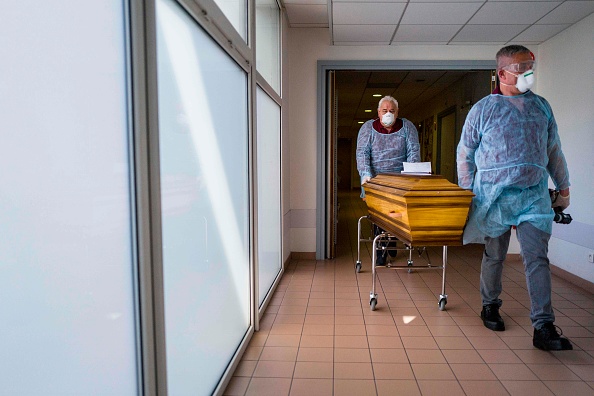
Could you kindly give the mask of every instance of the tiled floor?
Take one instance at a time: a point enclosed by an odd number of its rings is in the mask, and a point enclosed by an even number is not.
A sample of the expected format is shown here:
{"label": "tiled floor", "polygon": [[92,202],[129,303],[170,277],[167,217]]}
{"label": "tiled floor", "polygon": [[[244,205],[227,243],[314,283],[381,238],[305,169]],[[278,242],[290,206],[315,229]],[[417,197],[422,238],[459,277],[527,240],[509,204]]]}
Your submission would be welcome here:
{"label": "tiled floor", "polygon": [[[307,395],[452,395],[594,395],[594,295],[553,276],[553,292],[556,323],[573,342],[574,351],[546,352],[533,348],[527,295],[522,263],[518,257],[510,256],[505,267],[502,315],[506,324],[506,332],[492,332],[484,327],[479,316],[481,304],[478,290],[481,246],[449,247],[446,273],[448,302],[445,311],[438,310],[437,298],[441,291],[441,270],[408,270],[378,269],[378,303],[375,311],[370,311],[369,294],[371,289],[370,244],[362,243],[362,270],[358,275],[354,269],[357,253],[357,218],[367,213],[364,204],[355,194],[340,194],[339,239],[336,259],[320,261],[295,260],[290,263],[254,337],[226,390],[226,395]],[[430,257],[434,264],[441,265],[442,248],[430,248]],[[406,263],[404,255],[400,252],[394,264]],[[415,265],[427,263],[415,255]]]}

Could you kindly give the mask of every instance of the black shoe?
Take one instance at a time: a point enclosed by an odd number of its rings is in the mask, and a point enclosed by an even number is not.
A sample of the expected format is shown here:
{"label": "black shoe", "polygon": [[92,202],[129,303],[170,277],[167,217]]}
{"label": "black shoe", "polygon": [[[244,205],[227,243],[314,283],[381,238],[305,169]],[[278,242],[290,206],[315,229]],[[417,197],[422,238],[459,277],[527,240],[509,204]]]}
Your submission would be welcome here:
{"label": "black shoe", "polygon": [[496,331],[504,331],[505,329],[504,321],[503,320],[499,313],[499,306],[496,304],[492,304],[488,305],[484,305],[480,315],[483,321],[485,327],[491,330]]}
{"label": "black shoe", "polygon": [[534,329],[533,345],[538,348],[545,351],[552,350],[572,350],[573,348],[571,342],[566,338],[561,336],[557,331],[557,327],[551,322],[547,322],[539,329]]}
{"label": "black shoe", "polygon": [[376,267],[382,267],[386,265],[386,256],[385,251],[381,250],[377,250],[376,253]]}

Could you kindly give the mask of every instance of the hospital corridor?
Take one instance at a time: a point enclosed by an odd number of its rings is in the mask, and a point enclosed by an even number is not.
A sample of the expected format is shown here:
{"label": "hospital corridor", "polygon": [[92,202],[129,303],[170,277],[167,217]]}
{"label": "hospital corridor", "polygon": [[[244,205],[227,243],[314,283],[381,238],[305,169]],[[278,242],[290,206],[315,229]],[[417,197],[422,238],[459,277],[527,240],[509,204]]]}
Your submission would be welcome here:
{"label": "hospital corridor", "polygon": [[[368,304],[371,287],[371,244],[363,243],[361,249],[362,270],[357,274],[354,268],[357,256],[357,219],[367,214],[366,204],[358,197],[359,191],[339,193],[339,212],[337,258],[329,260],[292,260],[263,316],[260,331],[255,333],[224,395],[303,395],[307,396],[422,395],[465,395],[469,396],[520,395],[594,395],[594,294],[553,276],[553,302],[557,324],[574,345],[573,351],[545,352],[532,347],[532,329],[529,317],[529,304],[523,267],[519,255],[511,255],[505,263],[501,312],[506,324],[506,331],[494,332],[484,327],[480,317],[481,302],[478,288],[482,245],[471,245],[449,248],[446,272],[448,302],[444,311],[439,311],[437,301],[441,288],[441,270],[414,270],[378,268],[378,306],[373,312]],[[431,261],[437,265],[441,259],[441,248],[429,248]],[[407,253],[399,251],[393,265],[406,265]],[[426,261],[415,252],[413,258],[414,264],[424,266]]]}

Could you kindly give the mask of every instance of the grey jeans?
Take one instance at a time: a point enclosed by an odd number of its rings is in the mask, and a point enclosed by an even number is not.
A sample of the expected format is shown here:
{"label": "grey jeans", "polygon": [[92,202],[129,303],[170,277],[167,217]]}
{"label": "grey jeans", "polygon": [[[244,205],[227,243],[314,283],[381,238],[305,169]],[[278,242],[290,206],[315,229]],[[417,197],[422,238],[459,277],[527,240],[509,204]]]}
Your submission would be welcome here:
{"label": "grey jeans", "polygon": [[[518,225],[516,234],[520,245],[525,271],[528,292],[531,303],[530,317],[532,322],[532,326],[538,329],[546,322],[554,322],[555,318],[551,302],[551,277],[548,256],[548,243],[551,236],[527,222]],[[493,238],[485,238],[485,249],[481,265],[480,289],[483,305],[496,304],[501,307],[502,301],[499,297],[502,291],[502,279],[503,263],[508,251],[511,229],[501,236]]]}

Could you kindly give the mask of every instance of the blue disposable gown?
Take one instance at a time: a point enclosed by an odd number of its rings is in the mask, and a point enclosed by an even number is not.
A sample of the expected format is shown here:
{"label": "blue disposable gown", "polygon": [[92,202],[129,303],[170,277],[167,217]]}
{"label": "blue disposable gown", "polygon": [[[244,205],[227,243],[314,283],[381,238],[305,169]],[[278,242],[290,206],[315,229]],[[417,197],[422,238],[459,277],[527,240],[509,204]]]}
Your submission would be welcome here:
{"label": "blue disposable gown", "polygon": [[403,125],[401,129],[390,134],[384,134],[380,133],[373,128],[373,124],[374,120],[369,120],[362,125],[358,134],[356,155],[357,167],[361,178],[367,176],[374,177],[378,174],[399,172],[403,170],[403,162],[420,162],[420,147],[418,137],[418,133],[413,123],[402,117]]}
{"label": "blue disposable gown", "polygon": [[471,190],[475,193],[463,239],[465,243],[484,243],[485,236],[494,237],[502,235],[512,226],[528,221],[539,229],[551,234],[553,214],[548,189],[549,174],[557,189],[564,189],[570,186],[567,164],[562,151],[556,123],[549,102],[530,91],[518,96],[489,95],[474,105],[468,114],[457,150],[458,179],[460,187]]}

